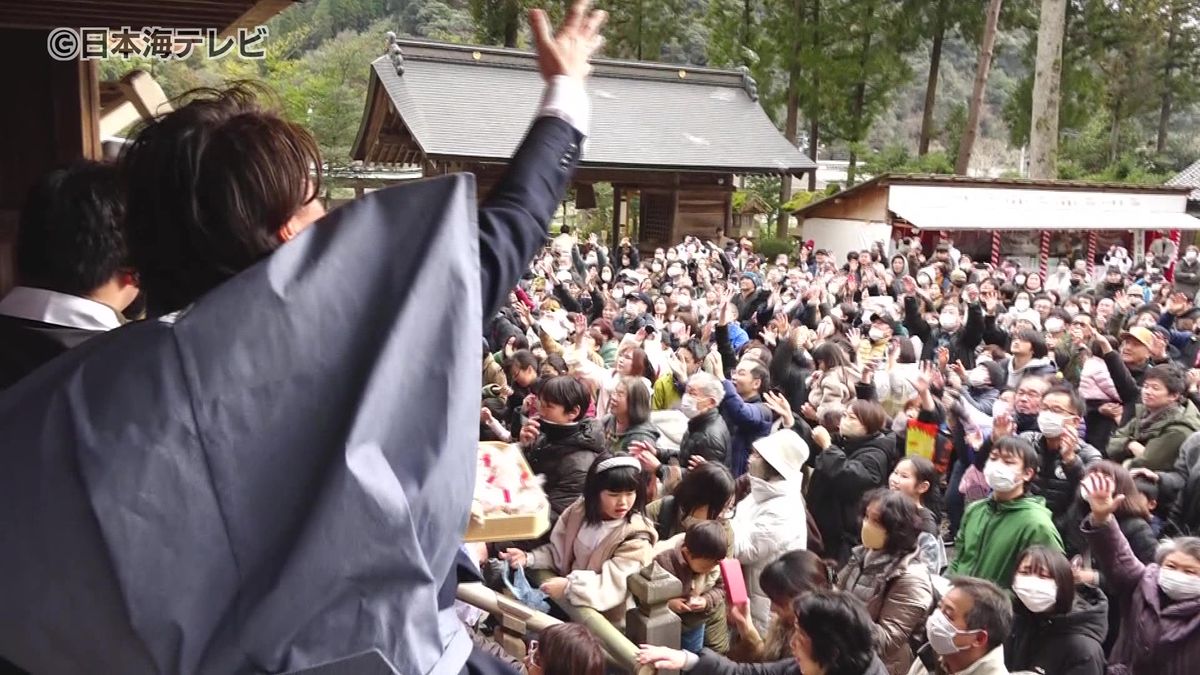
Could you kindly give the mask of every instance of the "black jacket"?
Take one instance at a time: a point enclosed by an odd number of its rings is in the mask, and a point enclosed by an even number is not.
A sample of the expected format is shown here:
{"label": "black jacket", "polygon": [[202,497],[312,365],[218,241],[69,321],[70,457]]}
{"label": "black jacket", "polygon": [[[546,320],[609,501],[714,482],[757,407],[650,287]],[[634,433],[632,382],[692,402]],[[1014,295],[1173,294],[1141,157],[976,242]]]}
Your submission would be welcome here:
{"label": "black jacket", "polygon": [[1004,645],[1005,663],[1010,671],[1036,671],[1056,675],[1104,675],[1106,664],[1102,644],[1108,631],[1108,602],[1103,592],[1092,586],[1077,586],[1074,607],[1070,613],[1048,616],[1032,614],[1019,599],[1014,599],[1014,620],[1010,634]]}
{"label": "black jacket", "polygon": [[861,520],[860,516],[861,500],[868,491],[885,486],[894,464],[899,460],[894,436],[877,433],[872,436],[851,440],[838,437],[835,444],[817,454],[814,462],[815,470],[811,479],[807,502],[821,533],[827,555],[838,560],[840,566],[848,560],[851,548],[860,543]]}
{"label": "black jacket", "polygon": [[1104,459],[1104,455],[1097,449],[1081,439],[1076,452],[1077,460],[1069,466],[1063,465],[1058,452],[1048,448],[1045,436],[1039,431],[1020,433],[1021,437],[1032,443],[1037,450],[1041,459],[1039,471],[1033,480],[1039,494],[1045,498],[1047,507],[1057,518],[1066,512],[1079,495],[1078,488],[1087,468]]}
{"label": "black jacket", "polygon": [[904,325],[910,336],[920,337],[922,344],[921,361],[931,361],[935,359],[937,349],[944,341],[949,350],[949,363],[962,362],[967,370],[975,367],[975,350],[983,341],[983,315],[980,306],[976,303],[969,305],[965,322],[961,329],[949,335],[944,334],[940,327],[932,327],[923,319],[916,297],[906,296],[904,300],[905,313]]}
{"label": "black jacket", "polygon": [[104,332],[62,326],[24,319],[0,315],[0,390],[5,389],[59,355]]}
{"label": "black jacket", "polygon": [[550,505],[550,521],[552,527],[562,512],[582,495],[584,483],[588,470],[596,457],[604,451],[605,435],[596,419],[587,419],[571,427],[551,427],[544,421],[541,426],[542,432],[525,454],[533,473],[545,476],[544,486]]}
{"label": "black jacket", "polygon": [[692,456],[700,456],[710,462],[725,464],[730,447],[731,436],[725,421],[717,406],[688,421],[688,429],[681,442],[678,456],[680,465],[686,469]]}
{"label": "black jacket", "polygon": [[[795,658],[765,663],[741,663],[735,662],[709,649],[704,649],[699,656],[699,661],[693,669],[687,671],[689,675],[802,675]],[[866,669],[855,675],[888,675],[887,667],[875,656]]]}

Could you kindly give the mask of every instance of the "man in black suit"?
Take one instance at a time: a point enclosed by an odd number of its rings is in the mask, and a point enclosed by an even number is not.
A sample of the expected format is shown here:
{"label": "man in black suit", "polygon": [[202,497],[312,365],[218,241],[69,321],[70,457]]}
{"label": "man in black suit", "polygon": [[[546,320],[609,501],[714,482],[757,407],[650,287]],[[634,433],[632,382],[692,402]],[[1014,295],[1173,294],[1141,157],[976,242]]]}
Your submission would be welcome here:
{"label": "man in black suit", "polygon": [[502,667],[473,648],[452,608],[456,560],[470,508],[477,434],[480,332],[548,237],[547,227],[568,186],[587,128],[588,104],[584,84],[605,16],[579,1],[555,35],[542,11],[532,15],[540,68],[547,85],[538,115],[497,188],[477,207],[470,180],[457,175],[377,191],[324,218],[311,170],[323,164],[310,133],[258,104],[249,86],[205,93],[146,126],[121,156],[130,250],[154,317],[93,340],[27,380],[19,396],[0,395],[0,437],[20,452],[0,453],[0,549],[0,655],[31,672],[70,672],[83,663],[93,672],[284,672],[377,650],[399,673],[496,673]]}
{"label": "man in black suit", "polygon": [[87,162],[51,172],[32,189],[21,214],[16,249],[16,269],[20,284],[0,300],[0,389],[7,388],[49,360],[100,333],[122,325],[121,313],[138,297],[138,278],[128,266],[128,253],[121,225],[123,209],[114,166]]}

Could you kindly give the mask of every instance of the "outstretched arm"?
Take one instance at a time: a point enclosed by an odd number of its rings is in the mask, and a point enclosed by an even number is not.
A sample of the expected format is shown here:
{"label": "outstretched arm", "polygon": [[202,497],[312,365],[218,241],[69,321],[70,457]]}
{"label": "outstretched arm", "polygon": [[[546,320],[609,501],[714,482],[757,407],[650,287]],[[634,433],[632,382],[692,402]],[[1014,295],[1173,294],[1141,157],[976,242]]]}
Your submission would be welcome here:
{"label": "outstretched arm", "polygon": [[590,12],[586,0],[573,6],[558,33],[553,34],[544,11],[536,10],[531,14],[540,70],[548,85],[539,116],[514,156],[502,179],[479,208],[479,230],[483,316],[490,317],[500,306],[548,235],[547,227],[568,186],[571,173],[580,156],[580,147],[587,133],[589,109],[584,82],[591,68],[589,60],[602,44],[599,31],[607,16],[603,11]]}

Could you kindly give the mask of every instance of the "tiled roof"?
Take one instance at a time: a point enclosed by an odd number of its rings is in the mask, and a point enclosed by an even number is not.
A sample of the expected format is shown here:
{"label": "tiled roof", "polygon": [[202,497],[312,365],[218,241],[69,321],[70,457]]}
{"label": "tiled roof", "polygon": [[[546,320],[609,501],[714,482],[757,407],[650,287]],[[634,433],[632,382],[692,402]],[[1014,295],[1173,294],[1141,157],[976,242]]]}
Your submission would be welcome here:
{"label": "tiled roof", "polygon": [[1189,196],[1189,200],[1194,201],[1200,201],[1200,160],[1197,160],[1179,174],[1167,181],[1166,185],[1189,187],[1193,189]]}
{"label": "tiled roof", "polygon": [[[583,157],[582,166],[717,171],[740,173],[794,173],[815,168],[814,164],[779,133],[758,103],[753,81],[743,72],[599,59],[587,86],[592,104],[590,134]],[[398,40],[402,58],[399,69],[389,55],[372,62],[373,71],[424,155],[431,157],[507,160],[523,137],[538,106],[544,86],[532,53],[514,50],[453,45],[413,40]],[[355,155],[361,156],[362,137]]]}

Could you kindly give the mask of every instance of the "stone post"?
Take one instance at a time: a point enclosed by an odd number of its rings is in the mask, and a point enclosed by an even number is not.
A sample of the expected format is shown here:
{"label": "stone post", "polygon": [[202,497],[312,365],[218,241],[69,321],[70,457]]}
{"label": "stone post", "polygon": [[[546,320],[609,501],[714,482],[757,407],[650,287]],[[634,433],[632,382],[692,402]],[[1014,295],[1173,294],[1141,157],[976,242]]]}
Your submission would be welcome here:
{"label": "stone post", "polygon": [[628,578],[628,588],[637,605],[626,613],[626,634],[634,644],[651,644],[680,649],[681,622],[679,617],[667,608],[667,602],[682,595],[683,591],[681,582],[655,562]]}

